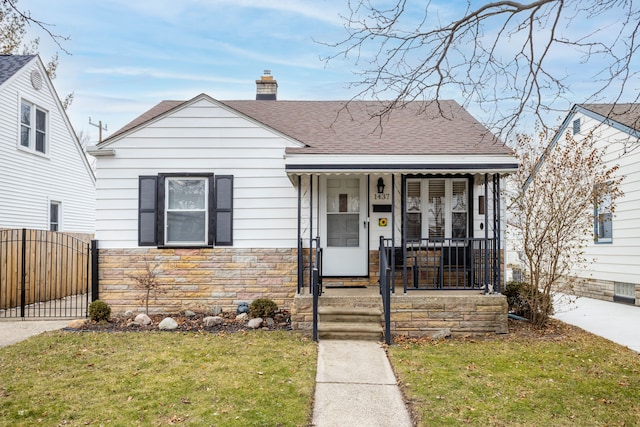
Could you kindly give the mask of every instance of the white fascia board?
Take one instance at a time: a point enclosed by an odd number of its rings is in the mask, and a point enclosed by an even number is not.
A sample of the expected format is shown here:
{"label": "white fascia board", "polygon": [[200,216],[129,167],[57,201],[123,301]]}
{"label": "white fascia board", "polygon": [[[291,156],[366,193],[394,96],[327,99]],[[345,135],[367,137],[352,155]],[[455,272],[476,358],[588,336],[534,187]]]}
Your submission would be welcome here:
{"label": "white fascia board", "polygon": [[510,155],[466,155],[462,156],[448,155],[426,155],[422,156],[390,155],[321,155],[287,154],[285,160],[287,172],[292,173],[325,173],[350,172],[365,173],[369,172],[384,173],[393,173],[397,172],[408,173],[494,173],[506,174],[516,172],[518,167],[516,158]]}

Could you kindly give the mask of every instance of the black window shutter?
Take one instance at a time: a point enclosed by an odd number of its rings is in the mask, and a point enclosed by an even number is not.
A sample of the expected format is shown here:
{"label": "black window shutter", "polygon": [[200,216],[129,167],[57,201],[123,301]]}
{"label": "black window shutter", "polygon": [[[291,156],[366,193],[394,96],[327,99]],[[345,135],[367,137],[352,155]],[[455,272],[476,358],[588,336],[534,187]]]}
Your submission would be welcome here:
{"label": "black window shutter", "polygon": [[217,175],[215,179],[215,244],[222,246],[232,246],[233,242],[233,175]]}
{"label": "black window shutter", "polygon": [[162,247],[165,243],[165,175],[159,173],[158,177],[157,188],[157,199],[158,203],[157,216],[157,244]]}
{"label": "black window shutter", "polygon": [[138,225],[138,242],[139,246],[156,246],[158,242],[157,238],[158,234],[157,220],[158,210],[157,190],[158,182],[157,176],[139,176],[139,202]]}

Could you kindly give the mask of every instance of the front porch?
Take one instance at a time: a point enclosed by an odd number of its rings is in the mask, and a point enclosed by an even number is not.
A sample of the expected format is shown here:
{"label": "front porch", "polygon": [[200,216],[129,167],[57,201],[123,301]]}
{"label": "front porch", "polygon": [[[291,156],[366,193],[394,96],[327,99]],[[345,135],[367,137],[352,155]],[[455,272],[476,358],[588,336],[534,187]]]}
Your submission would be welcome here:
{"label": "front porch", "polygon": [[[498,294],[486,294],[480,290],[447,291],[441,290],[434,290],[427,292],[414,292],[390,294],[390,325],[391,337],[405,336],[410,337],[428,337],[445,332],[453,336],[480,335],[490,333],[508,333],[508,309],[505,295]],[[331,279],[324,279],[322,295],[318,299],[318,308],[329,307],[338,307],[356,313],[362,309],[374,309],[380,311],[379,322],[381,328],[377,338],[383,340],[383,303],[379,286],[369,286],[358,288],[330,288]],[[295,296],[292,308],[292,326],[296,329],[312,332],[313,328],[313,295],[308,292],[302,292]]]}

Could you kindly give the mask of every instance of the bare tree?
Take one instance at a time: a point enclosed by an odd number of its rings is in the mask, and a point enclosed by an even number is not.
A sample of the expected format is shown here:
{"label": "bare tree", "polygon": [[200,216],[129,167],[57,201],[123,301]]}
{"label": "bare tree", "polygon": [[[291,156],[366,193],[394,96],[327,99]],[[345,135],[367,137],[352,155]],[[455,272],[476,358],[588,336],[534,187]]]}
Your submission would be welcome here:
{"label": "bare tree", "polygon": [[[18,7],[18,0],[0,0],[0,53],[5,54],[15,54],[21,51],[25,54],[38,52],[39,42],[38,38],[28,42],[23,41],[26,34],[25,26],[29,25],[33,25],[39,28],[55,42],[60,50],[68,53],[61,44],[70,38],[60,35],[53,31],[53,25],[40,20],[33,17],[30,11],[22,9]],[[57,65],[57,53],[52,60]],[[51,78],[55,78],[55,67],[53,67],[53,74]]]}
{"label": "bare tree", "polygon": [[[371,97],[390,101],[378,115],[384,116],[405,102],[419,99],[437,102],[441,99],[462,96],[466,107],[472,103],[481,107],[487,116],[486,124],[495,132],[505,137],[513,131],[524,116],[545,126],[558,111],[567,112],[567,101],[574,103],[599,102],[616,103],[623,95],[632,97],[627,102],[638,102],[638,29],[640,25],[640,9],[637,2],[606,0],[539,0],[522,3],[511,1],[495,1],[479,5],[468,0],[466,8],[440,7],[431,1],[389,0],[385,2],[372,2],[368,0],[349,0],[350,15],[344,18],[348,36],[338,43],[327,43],[339,51],[326,60],[342,57],[353,59],[363,69],[359,74],[359,81],[352,83],[360,90],[355,97]],[[590,86],[586,99],[576,99],[568,79],[575,73],[582,73]]]}
{"label": "bare tree", "polygon": [[594,204],[606,202],[613,212],[616,199],[623,194],[620,189],[622,178],[616,176],[617,166],[604,163],[605,147],[598,147],[591,135],[577,141],[569,133],[554,146],[549,146],[541,132],[539,139],[524,135],[518,135],[515,148],[520,164],[519,172],[513,176],[509,185],[511,204],[509,210],[509,224],[516,228],[521,246],[519,250],[524,261],[526,282],[523,295],[532,322],[539,327],[544,326],[552,312],[552,293],[556,291],[571,292],[573,281],[571,274],[573,269],[584,267],[589,260],[585,257],[585,249],[593,234]]}
{"label": "bare tree", "polygon": [[[34,25],[41,30],[56,43],[59,49],[66,53],[70,53],[60,44],[70,39],[53,32],[53,25],[44,22],[33,17],[30,11],[20,9],[17,4],[19,0],[0,0],[0,54],[37,54],[40,47],[40,39],[36,38],[28,41],[24,39],[26,35],[26,26]],[[51,80],[55,79],[59,60],[57,51],[45,65],[46,72]],[[62,105],[65,110],[70,106],[73,100],[74,94],[72,93],[65,96],[61,101]]]}
{"label": "bare tree", "polygon": [[142,302],[145,307],[145,313],[149,315],[149,302],[152,291],[155,297],[163,291],[158,280],[156,269],[157,266],[151,266],[149,262],[145,262],[145,268],[142,273],[138,272],[130,276],[136,283],[137,287],[144,292]]}

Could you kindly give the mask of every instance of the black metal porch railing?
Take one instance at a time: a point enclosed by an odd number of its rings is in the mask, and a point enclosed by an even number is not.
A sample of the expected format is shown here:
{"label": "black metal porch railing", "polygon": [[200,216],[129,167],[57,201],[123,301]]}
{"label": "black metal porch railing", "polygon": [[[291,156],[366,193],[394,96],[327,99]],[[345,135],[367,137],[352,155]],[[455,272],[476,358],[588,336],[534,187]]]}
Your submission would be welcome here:
{"label": "black metal porch railing", "polygon": [[497,239],[477,238],[444,238],[440,239],[417,239],[408,241],[403,247],[392,247],[391,239],[385,239],[381,244],[381,250],[391,263],[391,287],[402,280],[405,293],[409,290],[483,290],[487,293],[494,292],[500,292],[500,256],[497,244]]}
{"label": "black metal porch railing", "polygon": [[313,340],[318,342],[318,309],[319,297],[322,293],[322,249],[320,246],[320,238],[318,237],[311,240],[310,249],[310,260],[312,276],[310,282],[310,289],[313,299]]}
{"label": "black metal porch railing", "polygon": [[380,289],[383,305],[385,343],[390,346],[391,342],[390,313],[391,297],[391,285],[390,287],[392,273],[392,269],[389,263],[389,259],[387,255],[387,251],[385,249],[385,239],[381,235],[379,248],[380,254],[379,259]]}

